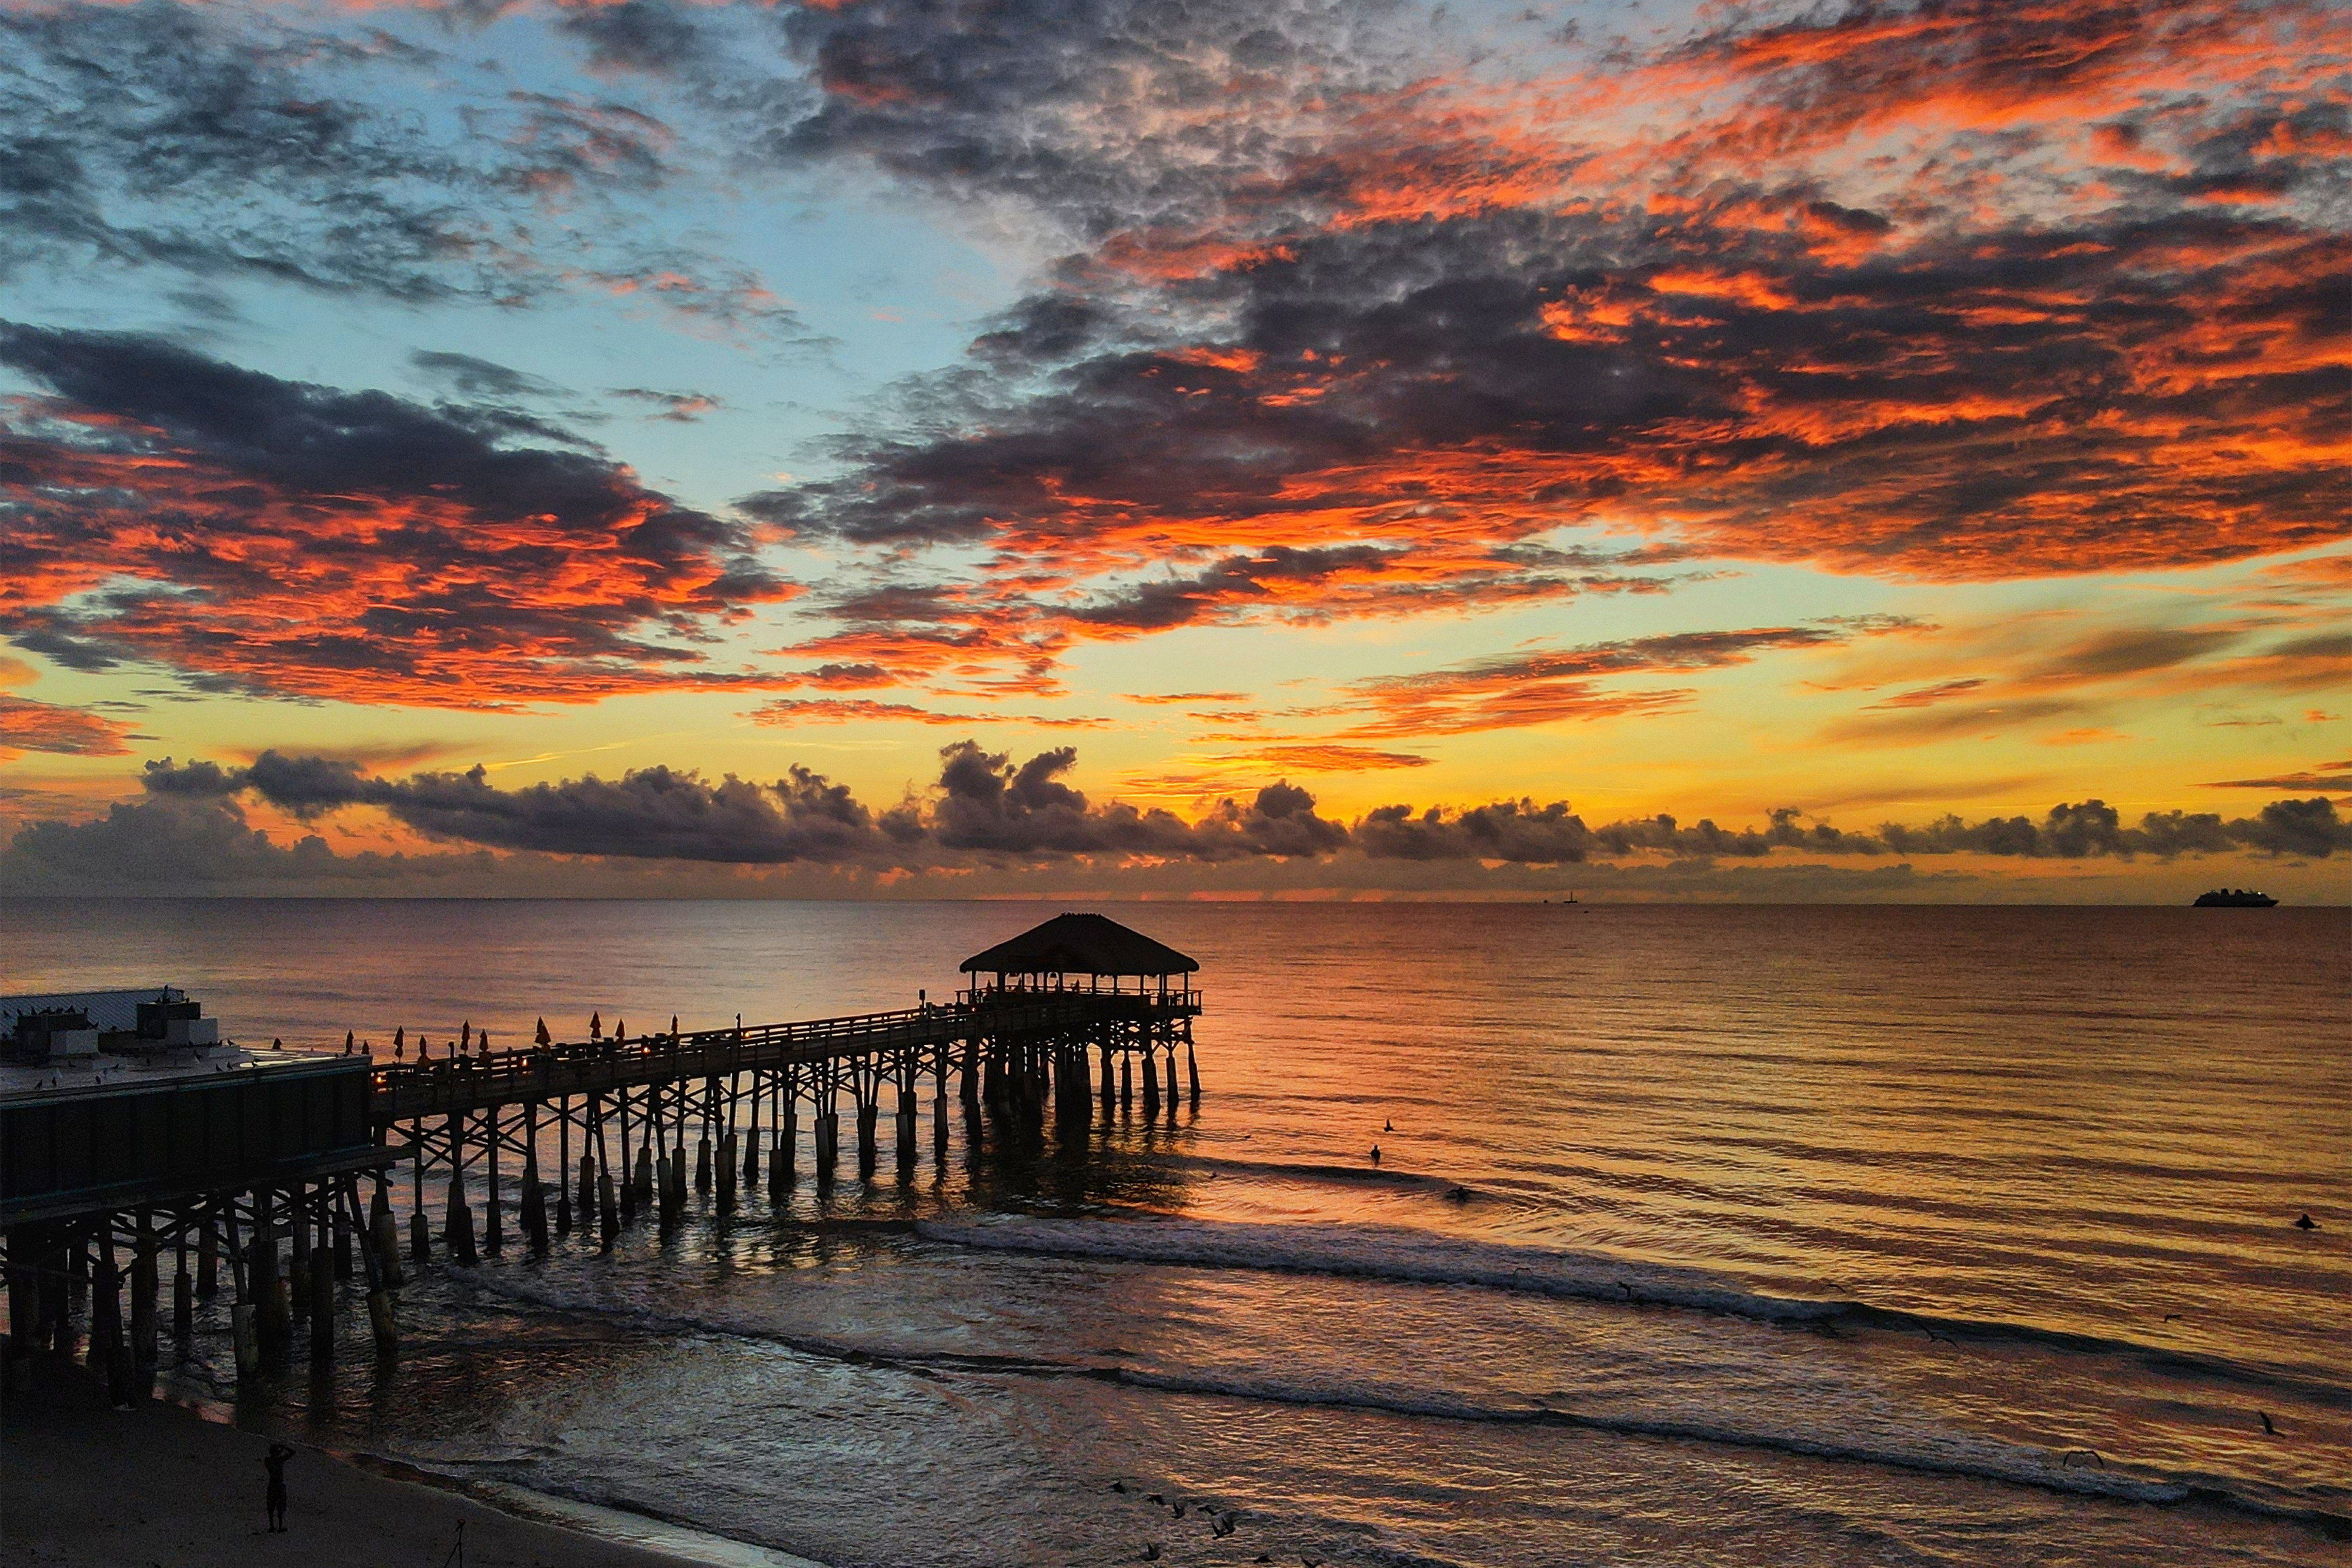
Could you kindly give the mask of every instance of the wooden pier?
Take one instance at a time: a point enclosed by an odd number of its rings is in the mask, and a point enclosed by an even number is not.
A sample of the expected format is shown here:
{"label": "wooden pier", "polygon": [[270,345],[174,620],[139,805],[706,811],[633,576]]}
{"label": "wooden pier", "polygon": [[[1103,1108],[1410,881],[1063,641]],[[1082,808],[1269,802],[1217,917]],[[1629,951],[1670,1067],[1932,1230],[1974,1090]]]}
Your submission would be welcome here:
{"label": "wooden pier", "polygon": [[231,1327],[240,1373],[286,1354],[307,1323],[314,1356],[332,1356],[334,1312],[313,1311],[363,1263],[373,1336],[388,1352],[395,1342],[390,1294],[398,1264],[362,1218],[360,1180],[389,1164],[369,1113],[372,1086],[363,1061],[268,1052],[232,1070],[194,1062],[127,1074],[130,1081],[39,1088],[0,1096],[0,1235],[6,1242],[9,1378],[20,1385],[35,1354],[74,1356],[83,1339],[74,1313],[87,1301],[87,1359],[119,1403],[151,1391],[157,1364],[163,1265],[171,1263],[173,1332],[191,1333],[195,1301],[216,1292],[225,1268],[234,1293]]}
{"label": "wooden pier", "polygon": [[[465,1267],[504,1249],[510,1208],[523,1244],[539,1252],[577,1228],[607,1251],[641,1216],[673,1228],[701,1200],[724,1218],[761,1187],[779,1206],[800,1177],[803,1150],[821,1195],[842,1178],[844,1109],[849,1111],[858,1179],[878,1179],[887,1108],[892,1163],[900,1180],[912,1174],[927,1130],[936,1160],[947,1158],[950,1097],[962,1107],[967,1150],[976,1157],[986,1136],[1040,1137],[1049,1124],[1066,1147],[1137,1112],[1154,1124],[1202,1093],[1191,1026],[1202,1009],[1192,959],[1101,916],[1064,915],[964,962],[971,984],[951,1001],[881,1013],[608,1038],[407,1060],[294,1056],[222,1079],[98,1092],[112,1121],[78,1112],[81,1089],[0,1102],[0,1223],[10,1296],[9,1377],[28,1376],[34,1355],[74,1353],[73,1305],[89,1299],[90,1359],[126,1398],[152,1387],[159,1258],[175,1256],[174,1332],[190,1333],[194,1301],[217,1291],[224,1257],[236,1294],[231,1319],[240,1375],[282,1359],[306,1323],[313,1358],[332,1358],[337,1284],[364,1271],[372,1340],[382,1355],[395,1351],[394,1292],[405,1281],[392,1177],[408,1176],[407,1268],[444,1256]],[[133,1257],[131,1327],[122,1328],[118,1246]],[[227,1090],[267,1082],[273,1099],[228,1105]],[[437,1235],[426,1195],[441,1198]]]}

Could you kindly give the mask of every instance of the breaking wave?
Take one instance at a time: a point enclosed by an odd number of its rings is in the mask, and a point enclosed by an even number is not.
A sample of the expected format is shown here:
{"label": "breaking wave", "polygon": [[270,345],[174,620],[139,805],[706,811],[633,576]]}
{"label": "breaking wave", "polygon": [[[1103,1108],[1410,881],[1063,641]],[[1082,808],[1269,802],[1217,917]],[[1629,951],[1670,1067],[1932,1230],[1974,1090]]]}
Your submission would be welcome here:
{"label": "breaking wave", "polygon": [[1260,1224],[1160,1218],[1116,1219],[975,1215],[918,1220],[912,1229],[921,1239],[973,1249],[1199,1268],[1244,1269],[1480,1289],[1555,1298],[1685,1309],[1797,1328],[1870,1329],[1971,1343],[2008,1342],[2080,1354],[2119,1356],[2168,1374],[2200,1375],[2260,1389],[2275,1389],[2323,1406],[2352,1410],[2352,1390],[2267,1368],[2130,1340],[2029,1324],[1955,1317],[1886,1307],[1847,1297],[1785,1295],[1759,1291],[1702,1269],[1621,1260],[1603,1254],[1447,1237],[1397,1228]]}

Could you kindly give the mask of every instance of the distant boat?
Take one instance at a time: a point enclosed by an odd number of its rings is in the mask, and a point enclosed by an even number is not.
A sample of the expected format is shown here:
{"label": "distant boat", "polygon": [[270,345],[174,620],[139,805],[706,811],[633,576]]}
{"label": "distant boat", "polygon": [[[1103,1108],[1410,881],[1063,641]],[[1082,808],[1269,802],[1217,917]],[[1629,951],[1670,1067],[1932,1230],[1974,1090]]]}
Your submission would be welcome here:
{"label": "distant boat", "polygon": [[2263,908],[2275,906],[2279,902],[2276,898],[2257,891],[2234,889],[2219,889],[2201,894],[2193,902],[2193,907]]}

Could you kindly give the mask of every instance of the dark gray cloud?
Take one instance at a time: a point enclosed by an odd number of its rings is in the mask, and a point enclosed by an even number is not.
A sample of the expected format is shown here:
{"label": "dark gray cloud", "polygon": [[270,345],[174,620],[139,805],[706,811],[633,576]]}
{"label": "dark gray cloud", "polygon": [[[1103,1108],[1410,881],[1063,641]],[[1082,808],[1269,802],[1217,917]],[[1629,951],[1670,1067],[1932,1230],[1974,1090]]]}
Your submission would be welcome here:
{"label": "dark gray cloud", "polygon": [[347,392],[273,379],[150,337],[47,330],[0,322],[0,361],[51,392],[0,432],[0,627],[26,645],[85,666],[127,656],[160,660],[200,678],[282,694],[455,705],[587,698],[645,686],[744,682],[739,674],[702,669],[708,624],[789,591],[755,563],[749,527],[673,504],[621,467],[541,419],[492,404],[422,405],[380,392]]}
{"label": "dark gray cloud", "polygon": [[563,395],[563,389],[538,376],[458,351],[421,350],[410,354],[410,363],[420,371],[467,399],[515,401]]}
{"label": "dark gray cloud", "polygon": [[[1188,533],[1244,540],[1306,510],[1339,515],[1360,538],[1423,538],[1433,513],[1497,543],[1628,507],[1677,510],[1725,550],[1970,577],[2193,563],[2334,539],[2351,496],[2340,470],[2221,468],[2154,477],[2146,455],[2178,446],[2182,427],[2319,431],[2352,422],[2352,386],[2295,369],[2250,367],[2226,405],[2204,389],[2131,384],[2130,363],[2216,314],[2304,336],[2329,319],[2340,241],[2201,213],[1918,243],[1875,260],[1831,266],[1792,235],[1752,228],[1756,207],[1789,207],[1790,198],[1754,189],[1718,193],[1714,211],[1660,216],[1514,213],[1297,235],[1276,256],[1192,281],[1187,292],[1228,326],[1209,365],[1168,346],[1081,350],[1035,392],[1026,377],[967,384],[965,417],[927,437],[881,436],[844,444],[848,476],[767,504],[793,527],[868,544],[985,543],[1045,557],[1078,539],[1118,541],[1134,518],[1186,518]],[[2074,319],[1988,330],[1980,319],[2023,298],[2090,299]],[[2279,249],[2299,256],[2292,276],[2237,277],[2233,260]],[[2009,414],[1904,418],[1971,399]],[[1615,324],[1579,328],[1580,308]]]}
{"label": "dark gray cloud", "polygon": [[581,4],[565,4],[558,13],[557,26],[587,46],[590,68],[602,71],[630,70],[667,74],[709,64],[715,47],[695,16],[695,8],[667,0],[621,0],[614,5],[590,0]]}
{"label": "dark gray cloud", "polygon": [[1781,809],[1759,827],[1725,828],[1707,819],[1685,825],[1668,814],[1590,826],[1564,802],[1500,801],[1467,809],[1381,807],[1349,825],[1321,816],[1309,790],[1277,781],[1245,800],[1228,798],[1195,819],[1089,798],[1064,780],[1077,760],[1074,747],[1049,748],[1021,761],[966,741],[941,749],[940,775],[926,792],[878,811],[857,801],[847,789],[800,767],[771,784],[727,778],[716,783],[664,768],[501,789],[480,769],[379,779],[347,761],[266,753],[247,768],[151,761],[144,775],[151,799],[192,803],[229,801],[249,793],[308,821],[350,806],[373,806],[421,832],[447,841],[544,853],[748,864],[849,863],[916,869],[1088,859],[1212,865],[1236,861],[1353,856],[1401,862],[1476,862],[1529,866],[1653,861],[1766,861],[1773,858],[1978,855],[2053,862],[2244,852],[2315,860],[2352,849],[2352,825],[2326,799],[2273,801],[2252,818],[2151,812],[2131,826],[2102,800],[2058,804],[2042,818],[1945,819],[1856,833]]}
{"label": "dark gray cloud", "polygon": [[1178,6],[1140,0],[1072,5],[1048,0],[869,0],[855,5],[793,7],[779,16],[787,47],[811,71],[819,98],[782,106],[763,141],[767,153],[788,162],[856,155],[903,179],[952,196],[1012,195],[1058,217],[1088,241],[1125,228],[1167,225],[1192,227],[1232,209],[1235,189],[1286,172],[1352,94],[1403,80],[1415,68],[1386,33],[1402,13],[1393,4],[1339,5],[1303,0],[1206,0]]}
{"label": "dark gray cloud", "polygon": [[1347,830],[1316,815],[1311,794],[1286,784],[1269,785],[1246,806],[1228,800],[1196,822],[1115,802],[1097,805],[1059,779],[1076,761],[1071,748],[1047,751],[1019,764],[965,741],[942,751],[940,778],[928,801],[871,811],[841,785],[800,767],[771,784],[727,778],[715,783],[663,767],[632,772],[612,782],[593,777],[500,790],[482,769],[378,779],[348,761],[267,752],[245,768],[225,768],[212,761],[149,763],[143,779],[151,797],[184,801],[233,800],[248,792],[306,821],[353,806],[371,806],[432,837],[510,850],[753,864],[852,862],[924,865],[949,860],[1110,854],[1213,861],[1258,856],[1324,854],[1345,847]]}
{"label": "dark gray cloud", "polygon": [[[306,31],[255,12],[152,1],[132,6],[82,4],[0,11],[0,280],[37,268],[159,265],[208,278],[247,277],[420,303],[456,298],[514,306],[584,282],[602,290],[638,290],[664,308],[736,329],[797,333],[792,319],[744,268],[674,244],[646,239],[644,225],[619,220],[620,204],[674,180],[669,129],[636,108],[599,99],[514,91],[377,27]],[[426,85],[457,111],[454,125],[399,105],[400,88]]]}
{"label": "dark gray cloud", "polygon": [[1140,810],[1122,802],[1094,803],[1060,779],[1076,762],[1074,747],[1044,751],[1016,765],[1008,756],[986,752],[975,743],[962,742],[942,751],[942,768],[927,822],[931,840],[941,849],[992,855],[1119,855],[1212,862],[1253,857],[1327,854],[1345,846],[1348,830],[1316,814],[1313,795],[1286,782],[1265,786],[1246,806],[1228,799],[1197,821],[1188,822],[1163,809]]}
{"label": "dark gray cloud", "polygon": [[[909,664],[962,631],[1025,622],[1045,646],[1230,617],[1315,613],[1317,582],[1277,593],[1255,561],[1375,551],[1389,595],[1334,570],[1324,613],[1387,613],[1609,585],[1494,563],[1555,527],[1634,521],[1716,556],[1817,561],[1843,570],[1959,580],[2196,566],[2344,538],[2352,479],[2328,454],[2352,422],[2340,200],[2347,161],[2332,78],[2296,40],[2332,37],[2332,6],[2216,0],[1721,8],[1692,37],[1622,47],[1594,79],[1540,92],[1454,78],[1400,45],[1414,23],[1304,5],[877,2],[793,13],[782,23],[821,94],[769,138],[781,158],[857,156],[927,190],[1026,202],[1073,238],[1046,286],[987,325],[957,371],[905,386],[902,406],[838,443],[839,475],[746,503],[801,535],[883,549],[987,550],[997,575],[902,631]],[[1598,100],[1643,102],[1643,132],[1563,121],[1560,102],[1588,86]],[[1897,186],[1855,166],[1895,127],[1923,139]],[[2135,168],[2194,152],[2195,181],[2133,181]]]}
{"label": "dark gray cloud", "polygon": [[0,11],[0,277],[37,263],[158,262],[205,273],[244,273],[415,299],[487,290],[480,266],[489,247],[480,220],[450,197],[470,172],[447,152],[349,101],[319,94],[301,71],[353,64],[366,48],[323,38],[242,36],[226,20],[186,6],[156,4],[130,7],[70,5],[43,11]]}
{"label": "dark gray cloud", "polygon": [[2251,852],[2321,860],[2352,848],[2352,821],[2340,818],[2328,800],[2273,801],[2254,818],[2224,819],[2212,813],[2151,812],[2127,826],[2116,809],[2098,800],[2056,805],[2041,820],[2021,816],[1969,821],[1954,814],[1916,827],[1890,822],[1869,831],[1848,831],[1825,822],[1806,823],[1795,809],[1775,810],[1763,827],[1726,829],[1706,819],[1686,825],[1665,814],[1589,828],[1560,801],[1543,806],[1524,800],[1456,810],[1434,808],[1417,813],[1409,806],[1382,807],[1368,814],[1352,831],[1356,847],[1375,857],[1412,860],[1471,859],[1554,863],[1658,855],[1687,860],[1762,860],[1780,851],[1836,856],[1939,856],[1967,853],[2012,859],[2068,861]]}
{"label": "dark gray cloud", "polygon": [[636,387],[610,389],[610,395],[647,406],[656,411],[647,416],[670,423],[688,423],[696,422],[704,414],[721,406],[722,400],[713,394],[669,392]]}
{"label": "dark gray cloud", "polygon": [[210,761],[148,763],[144,780],[150,794],[169,799],[225,800],[249,792],[306,821],[349,807],[369,805],[432,837],[504,849],[557,853],[745,863],[846,860],[887,854],[897,823],[887,815],[879,821],[841,787],[798,768],[771,787],[728,778],[715,784],[663,767],[632,772],[615,781],[591,777],[502,791],[479,767],[462,773],[419,773],[404,779],[373,779],[350,762],[269,751],[245,768],[223,768]]}
{"label": "dark gray cloud", "polygon": [[332,883],[365,889],[458,874],[478,876],[492,870],[494,858],[487,850],[425,857],[375,853],[338,854],[322,838],[310,834],[285,846],[251,826],[233,800],[163,795],[112,805],[103,816],[89,821],[36,821],[21,828],[0,853],[0,888],[17,894],[85,894],[93,890],[201,892],[269,886],[299,892]]}

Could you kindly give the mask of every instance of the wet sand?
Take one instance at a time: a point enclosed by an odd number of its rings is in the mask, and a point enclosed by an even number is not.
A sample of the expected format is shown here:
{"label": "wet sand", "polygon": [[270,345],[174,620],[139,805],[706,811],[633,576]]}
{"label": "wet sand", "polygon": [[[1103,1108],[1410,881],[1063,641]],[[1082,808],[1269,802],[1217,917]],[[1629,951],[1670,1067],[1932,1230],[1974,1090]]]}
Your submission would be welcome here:
{"label": "wet sand", "polygon": [[394,1479],[305,1447],[288,1464],[289,1531],[266,1532],[264,1437],[207,1421],[180,1406],[156,1402],[125,1413],[109,1408],[100,1389],[79,1377],[62,1382],[51,1375],[51,1385],[32,1396],[8,1396],[0,1415],[0,1568],[71,1564],[73,1568],[264,1568],[268,1564],[335,1564],[341,1568],[436,1568],[450,1558],[463,1523],[467,1568],[687,1568],[682,1560],[514,1518],[446,1490]]}

